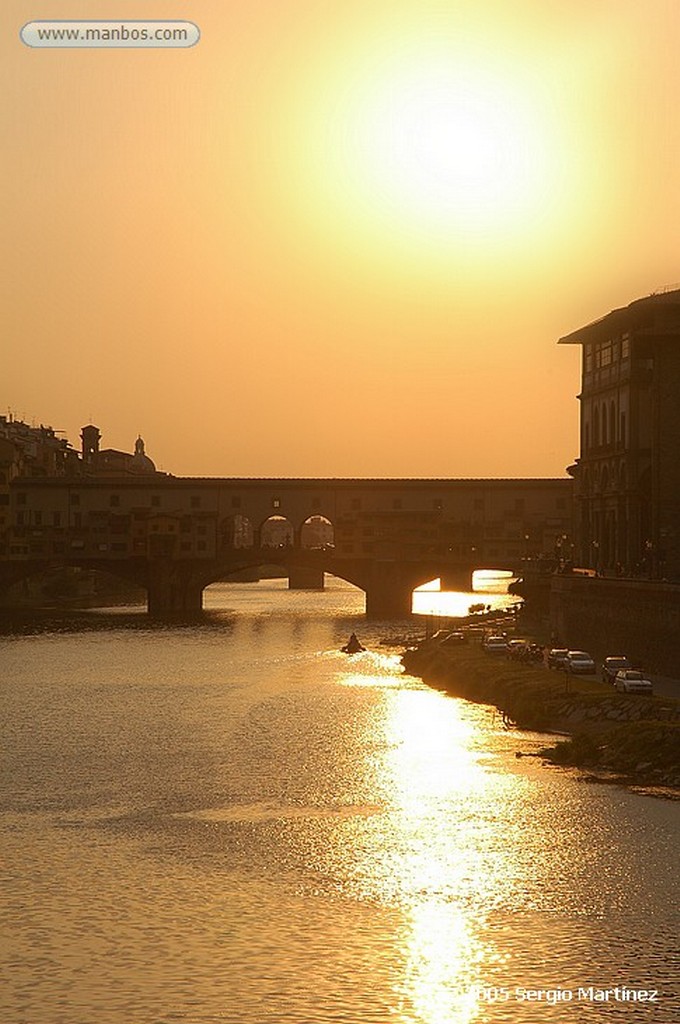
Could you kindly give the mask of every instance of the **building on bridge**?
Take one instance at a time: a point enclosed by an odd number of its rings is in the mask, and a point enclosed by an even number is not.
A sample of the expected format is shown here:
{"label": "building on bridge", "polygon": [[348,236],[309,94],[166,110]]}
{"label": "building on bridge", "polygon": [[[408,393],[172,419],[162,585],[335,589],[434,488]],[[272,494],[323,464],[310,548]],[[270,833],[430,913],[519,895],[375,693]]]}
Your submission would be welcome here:
{"label": "building on bridge", "polygon": [[575,510],[578,538],[578,562],[598,570],[680,580],[680,319],[680,290],[669,290],[639,299],[560,339],[560,344],[579,344],[583,348],[580,423],[580,456],[570,470],[575,480]]}

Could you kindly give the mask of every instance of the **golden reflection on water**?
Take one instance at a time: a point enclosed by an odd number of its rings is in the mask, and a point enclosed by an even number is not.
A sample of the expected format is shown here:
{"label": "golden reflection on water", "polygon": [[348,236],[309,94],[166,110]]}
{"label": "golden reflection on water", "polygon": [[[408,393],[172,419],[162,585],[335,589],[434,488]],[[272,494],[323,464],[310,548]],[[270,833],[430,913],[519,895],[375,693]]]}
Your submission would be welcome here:
{"label": "golden reflection on water", "polygon": [[434,901],[414,905],[410,913],[410,933],[406,938],[407,944],[404,986],[405,1003],[409,1005],[415,1020],[424,1024],[470,1024],[479,1014],[479,1003],[475,996],[472,979],[474,966],[481,956],[481,950],[462,911],[450,905]]}
{"label": "golden reflection on water", "polygon": [[483,1005],[474,991],[497,966],[498,952],[485,936],[483,904],[487,909],[507,881],[506,862],[489,854],[499,846],[496,833],[513,827],[508,788],[515,783],[507,774],[493,771],[493,755],[478,742],[483,719],[488,741],[488,710],[446,697],[408,676],[395,676],[392,655],[357,654],[342,681],[347,686],[378,687],[385,693],[381,716],[372,724],[379,733],[381,752],[373,764],[386,803],[379,837],[362,865],[357,865],[364,894],[401,907],[404,915],[400,959],[404,967],[397,991],[403,1020],[420,1024],[469,1024],[478,1019]]}
{"label": "golden reflection on water", "polygon": [[385,767],[391,777],[393,802],[399,818],[398,829],[407,840],[401,856],[392,866],[400,876],[401,887],[409,894],[407,915],[408,929],[403,935],[405,959],[404,994],[417,1020],[429,1024],[467,1024],[475,1019],[479,1008],[472,989],[483,951],[463,904],[448,897],[451,889],[460,890],[472,869],[468,859],[474,820],[461,825],[453,845],[450,830],[440,819],[443,814],[489,785],[489,777],[482,768],[472,744],[474,726],[460,716],[460,704],[432,691],[402,690],[391,703],[385,727],[390,751]]}

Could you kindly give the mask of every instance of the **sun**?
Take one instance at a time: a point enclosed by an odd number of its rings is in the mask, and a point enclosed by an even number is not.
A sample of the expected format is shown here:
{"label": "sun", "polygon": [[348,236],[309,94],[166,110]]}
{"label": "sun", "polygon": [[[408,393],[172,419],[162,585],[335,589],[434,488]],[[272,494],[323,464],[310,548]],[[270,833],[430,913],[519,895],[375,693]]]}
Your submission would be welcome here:
{"label": "sun", "polygon": [[542,198],[544,158],[541,134],[526,105],[511,89],[483,76],[459,73],[453,69],[435,70],[424,68],[385,82],[368,95],[357,119],[354,155],[356,160],[355,175],[364,175],[366,186],[374,191],[378,200],[404,216],[471,229],[498,227],[529,214]]}

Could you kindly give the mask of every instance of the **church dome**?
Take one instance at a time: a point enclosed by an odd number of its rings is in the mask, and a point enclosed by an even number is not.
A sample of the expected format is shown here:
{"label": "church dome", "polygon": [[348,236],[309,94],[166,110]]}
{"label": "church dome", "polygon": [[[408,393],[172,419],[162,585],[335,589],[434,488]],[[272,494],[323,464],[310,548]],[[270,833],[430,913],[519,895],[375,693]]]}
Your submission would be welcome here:
{"label": "church dome", "polygon": [[135,451],[131,461],[131,468],[134,472],[143,473],[156,473],[156,468],[154,462],[146,455],[144,441],[139,435],[135,443]]}

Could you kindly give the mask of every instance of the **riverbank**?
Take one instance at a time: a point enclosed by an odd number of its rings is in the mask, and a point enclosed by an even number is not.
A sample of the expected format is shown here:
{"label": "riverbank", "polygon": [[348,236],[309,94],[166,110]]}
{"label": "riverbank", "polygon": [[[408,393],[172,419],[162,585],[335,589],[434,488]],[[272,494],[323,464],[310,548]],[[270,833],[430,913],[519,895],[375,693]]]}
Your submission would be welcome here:
{"label": "riverbank", "polygon": [[590,781],[617,783],[632,788],[680,798],[680,702],[671,698],[621,694],[593,678],[575,678],[539,665],[523,664],[485,653],[479,644],[469,643],[456,647],[442,647],[438,641],[429,639],[406,651],[402,659],[406,671],[422,678],[426,683],[452,695],[497,707],[508,726],[532,731],[560,733],[569,737],[540,752],[544,760],[555,765],[576,767],[587,772]]}

